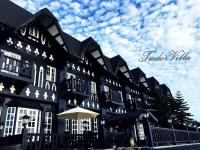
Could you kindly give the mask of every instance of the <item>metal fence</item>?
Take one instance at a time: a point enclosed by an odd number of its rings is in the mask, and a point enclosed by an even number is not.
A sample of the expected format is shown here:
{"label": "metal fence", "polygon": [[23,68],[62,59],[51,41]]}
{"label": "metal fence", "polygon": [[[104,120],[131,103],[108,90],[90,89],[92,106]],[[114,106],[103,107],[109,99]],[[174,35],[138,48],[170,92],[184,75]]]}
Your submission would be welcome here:
{"label": "metal fence", "polygon": [[154,146],[166,145],[170,145],[174,144],[174,145],[178,144],[189,143],[199,143],[200,141],[200,134],[199,132],[184,130],[173,129],[157,127],[152,127],[151,129],[152,133],[153,143]]}

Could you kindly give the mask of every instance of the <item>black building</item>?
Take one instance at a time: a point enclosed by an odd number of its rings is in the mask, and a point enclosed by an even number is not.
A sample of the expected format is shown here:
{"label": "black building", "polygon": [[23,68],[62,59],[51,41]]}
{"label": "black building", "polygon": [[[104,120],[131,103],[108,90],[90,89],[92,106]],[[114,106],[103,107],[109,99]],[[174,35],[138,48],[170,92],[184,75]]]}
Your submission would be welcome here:
{"label": "black building", "polygon": [[28,114],[31,118],[27,126],[28,133],[57,133],[61,134],[66,131],[72,134],[83,134],[83,120],[58,120],[57,114],[64,111],[78,106],[100,113],[100,116],[94,119],[85,118],[88,122],[87,129],[99,134],[104,137],[108,134],[117,133],[131,134],[138,145],[142,145],[146,142],[150,145],[151,141],[150,126],[156,122],[156,118],[150,110],[153,93],[152,87],[155,86],[146,77],[144,72],[139,68],[130,70],[125,60],[120,55],[110,58],[103,54],[100,45],[91,37],[83,41],[79,41],[62,31],[58,21],[48,9],[43,9],[34,14],[29,12],[7,0],[0,0],[0,68],[0,121],[5,124],[0,136],[10,136],[20,134],[23,128],[21,116]]}

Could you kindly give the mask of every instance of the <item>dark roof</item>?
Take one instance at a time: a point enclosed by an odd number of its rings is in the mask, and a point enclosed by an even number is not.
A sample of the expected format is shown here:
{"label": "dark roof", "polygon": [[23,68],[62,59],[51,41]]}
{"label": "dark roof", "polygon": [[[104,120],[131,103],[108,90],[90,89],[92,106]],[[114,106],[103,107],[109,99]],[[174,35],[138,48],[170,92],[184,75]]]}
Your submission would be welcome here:
{"label": "dark roof", "polygon": [[131,70],[130,70],[132,77],[136,83],[137,84],[139,85],[139,82],[141,74],[141,69],[139,68],[135,68]]}
{"label": "dark roof", "polygon": [[67,45],[70,52],[77,57],[81,57],[80,56],[81,42],[74,38],[68,34],[64,32],[61,33],[63,33],[63,37],[64,41]]}
{"label": "dark roof", "polygon": [[104,55],[103,56],[108,69],[108,73],[109,72],[114,75],[113,69],[112,66],[111,59]]}
{"label": "dark roof", "polygon": [[149,77],[151,78],[147,78],[147,82],[149,86],[152,91],[157,87],[155,86],[159,86],[159,82],[153,77]]}
{"label": "dark roof", "polygon": [[[163,84],[161,84],[160,87],[167,96],[171,96],[172,96],[171,92],[167,85]],[[169,94],[170,95],[168,95],[168,94]]]}
{"label": "dark roof", "polygon": [[33,17],[33,14],[24,9],[12,2],[8,0],[1,0],[0,3],[0,22],[5,24],[13,28],[15,28],[22,23],[27,21],[28,19]]}

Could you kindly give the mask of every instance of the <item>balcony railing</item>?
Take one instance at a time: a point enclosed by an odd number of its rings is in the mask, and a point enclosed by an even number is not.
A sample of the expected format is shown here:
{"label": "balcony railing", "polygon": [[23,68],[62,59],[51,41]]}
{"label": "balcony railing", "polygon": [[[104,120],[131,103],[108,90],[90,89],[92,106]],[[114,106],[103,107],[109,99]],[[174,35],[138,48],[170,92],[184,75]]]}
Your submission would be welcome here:
{"label": "balcony railing", "polygon": [[108,91],[110,92],[105,92],[105,98],[107,103],[112,103],[120,105],[124,104],[123,103],[121,95],[122,94],[116,91],[110,90]]}
{"label": "balcony railing", "polygon": [[157,127],[153,127],[151,128],[153,140],[154,146],[167,145],[179,144],[188,143],[199,143],[200,141],[200,134],[199,132],[184,130],[173,129]]}
{"label": "balcony railing", "polygon": [[6,56],[1,54],[1,70],[0,74],[4,76],[5,76],[18,79],[20,80],[24,80],[28,82],[32,82],[32,72],[33,72],[32,68],[32,64],[31,64],[27,62],[10,57]]}
{"label": "balcony railing", "polygon": [[67,92],[72,94],[72,95],[76,96],[80,95],[78,96],[89,97],[90,95],[89,82],[88,82],[84,80],[78,79],[71,77],[73,78],[67,79],[66,83],[67,87]]}

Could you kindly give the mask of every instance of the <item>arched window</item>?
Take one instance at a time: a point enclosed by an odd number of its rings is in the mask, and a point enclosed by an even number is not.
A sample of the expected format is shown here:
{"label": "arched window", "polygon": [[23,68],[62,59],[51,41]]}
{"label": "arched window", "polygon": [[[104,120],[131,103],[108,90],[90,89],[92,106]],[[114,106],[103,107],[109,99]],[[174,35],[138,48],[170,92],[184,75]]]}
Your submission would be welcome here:
{"label": "arched window", "polygon": [[48,80],[47,82],[46,80],[45,89],[50,89],[50,85]]}
{"label": "arched window", "polygon": [[44,73],[44,69],[41,65],[39,71],[38,83],[38,87],[42,87],[41,88],[43,87],[43,83]]}
{"label": "arched window", "polygon": [[52,85],[52,91],[56,91],[56,84],[54,82]]}
{"label": "arched window", "polygon": [[37,72],[37,68],[36,64],[32,65],[34,66],[34,87],[36,84],[36,80]]}

